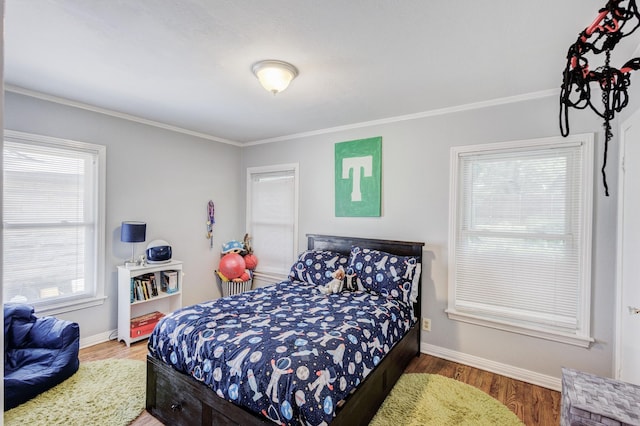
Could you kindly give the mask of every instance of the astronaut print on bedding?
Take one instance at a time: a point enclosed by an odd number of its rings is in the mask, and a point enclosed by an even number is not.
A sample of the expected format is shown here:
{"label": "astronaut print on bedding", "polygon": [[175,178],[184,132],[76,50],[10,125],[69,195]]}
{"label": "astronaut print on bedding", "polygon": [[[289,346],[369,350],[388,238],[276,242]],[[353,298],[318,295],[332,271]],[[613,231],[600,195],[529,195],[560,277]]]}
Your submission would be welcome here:
{"label": "astronaut print on bedding", "polygon": [[183,308],[163,318],[149,339],[149,350],[151,355],[206,384],[221,397],[265,416],[277,423],[292,425],[327,425],[335,415],[336,407],[371,371],[412,325],[410,308],[401,301],[385,298],[369,292],[345,292],[327,295],[321,294],[313,284],[286,281],[275,285],[193,306]]}
{"label": "astronaut print on bedding", "polygon": [[417,257],[411,257],[399,256],[376,250],[354,246],[351,250],[350,261],[347,271],[352,270],[356,275],[356,281],[359,289],[373,291],[386,297],[396,298],[408,303],[409,301],[416,302],[421,271],[421,263]]}
{"label": "astronaut print on bedding", "polygon": [[332,273],[336,270],[341,267],[346,270],[350,256],[331,251],[325,250],[308,250],[303,252],[299,255],[297,260],[292,266],[289,275],[290,280],[310,283],[323,286],[330,282],[333,278]]}

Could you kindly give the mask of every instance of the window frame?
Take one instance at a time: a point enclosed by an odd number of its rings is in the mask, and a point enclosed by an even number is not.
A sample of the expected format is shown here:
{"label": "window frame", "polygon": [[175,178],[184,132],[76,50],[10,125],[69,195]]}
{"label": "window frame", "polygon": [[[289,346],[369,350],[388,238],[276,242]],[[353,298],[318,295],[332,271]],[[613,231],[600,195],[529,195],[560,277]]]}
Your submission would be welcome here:
{"label": "window frame", "polygon": [[[593,164],[594,138],[593,134],[579,134],[564,138],[560,136],[545,138],[453,147],[450,152],[450,189],[449,212],[449,253],[450,265],[448,275],[449,280],[448,293],[448,306],[445,311],[450,319],[501,330],[573,345],[588,348],[594,340],[591,336],[590,324],[591,314],[591,287],[592,224],[593,206]],[[575,332],[545,327],[530,323],[514,322],[482,313],[466,311],[458,305],[456,298],[456,270],[457,236],[463,226],[462,211],[462,200],[465,194],[461,177],[461,156],[508,152],[531,152],[535,150],[550,148],[565,148],[577,145],[581,146],[582,168],[579,173],[582,184],[581,198],[582,202],[579,208],[582,213],[582,224],[580,229],[583,237],[582,245],[579,250],[580,262],[579,299],[576,316],[577,326]]]}
{"label": "window frame", "polygon": [[[95,276],[95,284],[92,290],[87,294],[77,297],[37,302],[30,302],[38,313],[49,315],[54,315],[99,305],[103,304],[105,299],[105,273],[106,261],[105,256],[106,250],[105,246],[106,238],[106,146],[71,140],[4,129],[4,141],[63,150],[72,150],[86,152],[95,155],[97,160],[95,177],[97,181],[93,187],[97,192],[94,208],[95,212],[95,225],[96,237],[93,246],[95,270],[91,276]],[[6,223],[6,217],[3,213],[3,230],[12,226]],[[3,251],[8,249],[3,243]],[[3,204],[3,209],[7,206]],[[3,255],[3,260],[7,257]],[[7,278],[3,274],[3,279]]]}
{"label": "window frame", "polygon": [[[252,177],[255,175],[285,172],[293,172],[294,182],[294,202],[293,221],[292,250],[292,257],[289,261],[289,265],[293,264],[298,254],[298,224],[299,220],[298,216],[299,210],[299,163],[289,163],[287,164],[272,165],[266,166],[248,167],[246,174],[246,225],[247,233],[252,236],[253,234],[252,198],[253,193],[252,184]],[[261,264],[259,263],[256,273],[264,277],[279,280],[288,274],[288,269],[280,271],[261,269]],[[261,253],[257,253],[258,258]]]}

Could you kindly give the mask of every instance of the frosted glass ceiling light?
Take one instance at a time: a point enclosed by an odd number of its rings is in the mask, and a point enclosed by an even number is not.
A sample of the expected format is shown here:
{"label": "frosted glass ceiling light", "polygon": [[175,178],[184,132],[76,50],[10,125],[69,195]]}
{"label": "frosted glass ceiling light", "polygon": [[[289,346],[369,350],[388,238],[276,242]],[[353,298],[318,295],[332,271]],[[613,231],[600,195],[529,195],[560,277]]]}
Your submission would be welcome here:
{"label": "frosted glass ceiling light", "polygon": [[276,94],[286,89],[294,78],[298,75],[298,71],[296,67],[286,62],[275,60],[266,60],[258,62],[253,65],[252,70],[264,88],[275,95]]}

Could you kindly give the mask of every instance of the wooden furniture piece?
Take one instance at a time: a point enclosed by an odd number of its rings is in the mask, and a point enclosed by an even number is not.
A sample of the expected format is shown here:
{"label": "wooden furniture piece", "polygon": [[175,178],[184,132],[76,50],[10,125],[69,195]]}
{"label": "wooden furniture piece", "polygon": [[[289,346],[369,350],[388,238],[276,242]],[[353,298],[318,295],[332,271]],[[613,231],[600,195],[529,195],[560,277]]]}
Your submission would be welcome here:
{"label": "wooden furniture piece", "polygon": [[[118,266],[118,341],[124,341],[128,347],[133,342],[147,338],[151,332],[151,330],[144,334],[133,337],[131,333],[131,319],[137,317],[157,311],[166,314],[179,309],[182,305],[182,261],[172,260],[170,262],[158,264],[147,264],[143,266]],[[148,274],[154,274],[159,295],[150,297],[146,300],[132,300],[132,281]],[[177,271],[177,291],[169,293],[161,290],[162,272]]]}
{"label": "wooden furniture piece", "polygon": [[[259,416],[219,397],[209,388],[191,377],[178,372],[171,367],[148,355],[147,360],[147,378],[146,407],[147,411],[165,423],[175,425],[260,425],[273,423],[265,417]],[[420,329],[418,320],[407,333],[382,360],[336,412],[332,425],[367,425],[412,359],[420,354]],[[308,235],[308,249],[331,250],[348,254],[354,245],[383,251],[403,256],[414,256],[422,258],[423,243],[360,238],[317,235]],[[421,294],[419,290],[417,302],[414,306],[415,317],[420,318],[420,306]]]}

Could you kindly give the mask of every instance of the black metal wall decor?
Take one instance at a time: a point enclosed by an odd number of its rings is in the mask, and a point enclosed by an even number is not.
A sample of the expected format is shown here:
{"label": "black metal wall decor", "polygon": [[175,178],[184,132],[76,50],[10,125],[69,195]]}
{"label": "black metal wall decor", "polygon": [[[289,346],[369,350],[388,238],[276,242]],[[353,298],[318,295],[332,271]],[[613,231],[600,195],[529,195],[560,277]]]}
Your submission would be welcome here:
{"label": "black metal wall decor", "polygon": [[[601,171],[606,196],[609,196],[605,170],[606,166],[608,145],[613,135],[610,124],[616,113],[628,105],[628,92],[631,71],[640,69],[640,58],[634,58],[628,61],[620,69],[610,66],[610,54],[620,40],[634,32],[640,25],[640,17],[635,0],[609,0],[604,8],[600,9],[599,13],[593,23],[583,30],[574,44],[569,47],[560,95],[560,104],[559,123],[562,136],[566,136],[570,133],[568,114],[569,107],[580,109],[590,108],[599,116],[604,119],[605,142],[603,163]],[[605,54],[603,65],[593,69],[589,68],[588,54],[596,55]],[[597,105],[592,99],[592,85],[601,89],[600,101],[602,105]]]}

